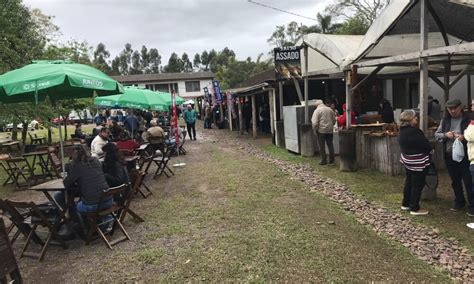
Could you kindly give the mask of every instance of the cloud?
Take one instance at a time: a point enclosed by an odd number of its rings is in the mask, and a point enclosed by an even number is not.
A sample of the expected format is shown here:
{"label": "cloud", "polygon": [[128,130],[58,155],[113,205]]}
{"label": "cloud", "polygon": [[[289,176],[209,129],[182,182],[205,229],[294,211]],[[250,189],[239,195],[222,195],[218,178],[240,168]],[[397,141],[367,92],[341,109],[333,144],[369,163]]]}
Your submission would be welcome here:
{"label": "cloud", "polygon": [[[121,51],[126,43],[131,43],[133,49],[141,49],[142,44],[149,48],[157,48],[162,56],[162,60],[165,65],[170,55],[173,51],[181,55],[184,51],[192,58],[195,53],[213,49],[220,50],[226,46],[234,50],[238,59],[244,59],[250,56],[255,59],[260,53],[267,54],[271,48],[266,41],[278,25],[283,25],[293,21],[309,25],[314,24],[313,21],[280,12],[253,4],[245,0],[140,0],[136,1],[114,0],[24,0],[25,4],[33,8],[39,8],[47,15],[54,16],[54,23],[60,27],[63,35],[62,41],[72,38],[80,41],[85,40],[94,47],[100,42],[104,43],[113,57]],[[306,16],[315,18],[318,11],[322,12],[328,0],[312,1],[295,0],[287,1],[255,0],[255,1]]]}

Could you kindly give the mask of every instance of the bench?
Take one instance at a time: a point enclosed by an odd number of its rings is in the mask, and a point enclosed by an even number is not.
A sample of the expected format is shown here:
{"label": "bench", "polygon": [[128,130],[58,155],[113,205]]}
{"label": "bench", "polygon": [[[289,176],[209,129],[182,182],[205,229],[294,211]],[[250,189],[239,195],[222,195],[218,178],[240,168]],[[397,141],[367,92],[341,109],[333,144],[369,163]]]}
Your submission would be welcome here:
{"label": "bench", "polygon": [[13,151],[13,147],[16,146],[19,151],[21,150],[21,146],[20,141],[9,141],[11,142],[4,143],[3,142],[2,147],[7,147],[9,152]]}
{"label": "bench", "polygon": [[34,144],[43,144],[45,141],[45,137],[41,136],[38,136],[36,133],[32,132],[28,132],[31,142],[32,146]]}

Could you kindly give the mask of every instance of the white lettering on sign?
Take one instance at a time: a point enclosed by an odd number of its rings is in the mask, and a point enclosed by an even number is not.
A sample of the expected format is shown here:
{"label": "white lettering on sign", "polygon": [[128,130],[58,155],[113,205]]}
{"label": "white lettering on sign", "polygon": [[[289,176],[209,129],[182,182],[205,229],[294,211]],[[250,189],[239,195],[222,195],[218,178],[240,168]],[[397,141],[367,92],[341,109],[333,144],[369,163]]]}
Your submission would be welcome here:
{"label": "white lettering on sign", "polygon": [[[27,83],[23,85],[23,90],[27,91],[32,90],[34,90],[36,86],[36,83],[34,82],[30,83]],[[52,83],[50,81],[46,81],[44,82],[39,82],[37,86],[39,87],[37,88],[43,88],[48,86]]]}
{"label": "white lettering on sign", "polygon": [[83,82],[82,80],[83,85],[94,86],[101,87],[103,86],[103,82],[99,80],[83,79]]}
{"label": "white lettering on sign", "polygon": [[300,52],[298,51],[293,51],[289,52],[277,52],[276,55],[276,60],[298,60],[300,57]]}

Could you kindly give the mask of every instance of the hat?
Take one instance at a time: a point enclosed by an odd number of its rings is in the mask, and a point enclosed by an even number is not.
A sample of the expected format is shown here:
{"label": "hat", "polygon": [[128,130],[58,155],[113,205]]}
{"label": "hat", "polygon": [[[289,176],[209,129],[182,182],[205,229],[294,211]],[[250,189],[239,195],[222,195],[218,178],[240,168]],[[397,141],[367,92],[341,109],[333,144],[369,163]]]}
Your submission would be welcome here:
{"label": "hat", "polygon": [[445,105],[448,108],[456,107],[462,104],[460,100],[458,99],[450,99],[452,100],[448,100]]}

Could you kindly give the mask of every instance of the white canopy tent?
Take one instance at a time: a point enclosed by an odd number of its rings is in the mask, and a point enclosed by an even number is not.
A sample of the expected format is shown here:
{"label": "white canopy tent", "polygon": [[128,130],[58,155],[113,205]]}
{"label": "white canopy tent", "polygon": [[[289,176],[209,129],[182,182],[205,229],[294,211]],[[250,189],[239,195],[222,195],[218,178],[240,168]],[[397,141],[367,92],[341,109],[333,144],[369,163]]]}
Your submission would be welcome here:
{"label": "white canopy tent", "polygon": [[[474,37],[474,6],[456,3],[456,1],[436,0],[397,0],[390,3],[374,22],[364,36],[325,35],[317,34],[305,35],[300,42],[304,46],[305,51],[302,57],[305,63],[302,69],[306,86],[308,77],[340,77],[349,72],[352,66],[353,73],[368,74],[365,79],[377,73],[387,74],[420,72],[420,85],[422,126],[427,127],[423,119],[426,115],[428,70],[434,74],[442,74],[445,78],[444,83],[432,76],[433,80],[445,90],[445,98],[449,96],[449,90],[462,76],[470,71],[470,67],[474,59],[474,45],[471,41]],[[351,90],[348,86],[346,98],[348,117],[351,110],[350,94]],[[449,75],[454,71],[460,71],[452,82],[449,82]],[[364,80],[358,84],[352,85],[352,89],[359,87]],[[305,99],[307,102],[307,86],[305,88]],[[307,113],[304,120],[309,121]]]}

